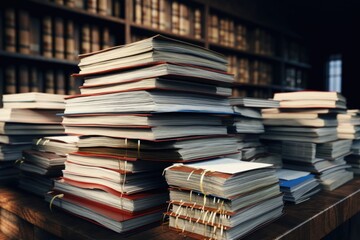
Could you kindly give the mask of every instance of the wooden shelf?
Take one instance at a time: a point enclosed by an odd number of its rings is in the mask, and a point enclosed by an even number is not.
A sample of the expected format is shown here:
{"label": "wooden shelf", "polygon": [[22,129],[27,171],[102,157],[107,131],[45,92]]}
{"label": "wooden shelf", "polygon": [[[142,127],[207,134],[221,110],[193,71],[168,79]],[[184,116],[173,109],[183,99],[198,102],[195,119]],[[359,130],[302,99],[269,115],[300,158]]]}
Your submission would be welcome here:
{"label": "wooden shelf", "polygon": [[0,57],[3,58],[12,59],[18,61],[23,61],[28,64],[28,63],[33,61],[38,62],[55,65],[59,65],[71,67],[77,67],[78,63],[79,62],[62,59],[50,58],[48,58],[43,56],[26,54],[8,52],[0,50]]}
{"label": "wooden shelf", "polygon": [[161,34],[174,38],[186,41],[189,41],[193,43],[196,43],[203,46],[205,45],[205,41],[202,39],[198,39],[191,36],[183,35],[176,34],[169,31],[166,31],[142,25],[135,23],[131,23],[131,26],[132,30],[141,30],[151,34]]}
{"label": "wooden shelf", "polygon": [[[160,223],[148,227],[131,233],[123,234],[119,234],[110,230],[69,214],[57,208],[52,212],[49,210],[48,203],[42,199],[15,188],[4,187],[0,187],[0,207],[2,216],[6,215],[11,220],[2,219],[2,224],[11,223],[15,224],[14,228],[9,228],[7,234],[12,234],[12,239],[34,239],[34,233],[38,234],[42,231],[43,238],[37,236],[36,239],[82,239],[86,240],[105,239],[111,240],[132,239],[162,240],[173,239],[185,239],[182,235],[169,230],[167,226],[160,226]],[[347,221],[356,214],[360,213],[360,177],[354,177],[356,178],[335,190],[330,192],[322,191],[314,196],[308,201],[295,205],[286,205],[284,209],[284,214],[277,220],[258,229],[243,239],[291,239],[295,240],[306,239],[321,239],[341,224]]]}
{"label": "wooden shelf", "polygon": [[275,62],[280,62],[283,60],[279,57],[275,56],[271,56],[254,53],[236,48],[235,47],[227,46],[217,43],[211,43],[210,41],[209,46],[209,48],[213,50],[217,50],[223,52],[225,51],[232,54],[236,54],[258,59]]}
{"label": "wooden shelf", "polygon": [[310,69],[311,67],[312,66],[306,63],[303,63],[295,61],[288,60],[284,60],[285,64],[292,66],[301,68]]}
{"label": "wooden shelf", "polygon": [[[39,10],[47,11],[48,10],[55,11],[58,13],[64,13],[72,15],[72,16],[78,20],[80,16],[80,18],[85,18],[93,20],[97,20],[108,23],[116,24],[120,24],[124,25],[125,24],[125,20],[121,18],[110,16],[104,15],[100,15],[95,13],[91,13],[86,10],[77,8],[72,8],[67,6],[54,3],[49,1],[39,0],[26,0],[31,3],[32,3],[30,7],[30,4],[23,4],[28,8],[36,8]],[[47,14],[51,14],[50,12]],[[22,2],[24,1],[19,1]]]}

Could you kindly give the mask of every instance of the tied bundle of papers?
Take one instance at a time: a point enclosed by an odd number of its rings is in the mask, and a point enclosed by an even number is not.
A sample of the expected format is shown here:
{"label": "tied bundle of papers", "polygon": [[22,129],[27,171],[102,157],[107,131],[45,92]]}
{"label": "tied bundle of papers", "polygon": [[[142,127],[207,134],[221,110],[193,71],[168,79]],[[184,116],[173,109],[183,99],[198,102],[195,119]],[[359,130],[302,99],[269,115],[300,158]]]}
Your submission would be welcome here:
{"label": "tied bundle of papers", "polygon": [[334,92],[323,92],[309,91],[305,92],[275,93],[274,99],[280,101],[280,108],[276,109],[263,109],[262,114],[264,119],[265,133],[261,138],[271,141],[282,141],[282,147],[283,167],[289,169],[312,172],[319,179],[322,187],[327,190],[332,190],[340,186],[353,178],[353,174],[345,169],[349,168],[343,158],[350,154],[351,140],[338,140],[337,128],[338,126],[338,114],[346,113],[346,100],[341,94]]}
{"label": "tied bundle of papers", "polygon": [[277,169],[276,174],[280,181],[280,191],[284,194],[283,199],[286,202],[297,204],[307,200],[312,196],[321,190],[319,183],[315,178],[314,175],[308,172],[291,170],[285,169]]}
{"label": "tied bundle of papers", "polygon": [[60,95],[34,92],[32,93],[7,94],[3,95],[3,104],[4,108],[0,109],[0,182],[10,181],[18,176],[18,169],[14,168],[14,162],[22,157],[22,150],[30,149],[33,138],[44,136],[64,133],[64,129],[61,123],[61,117],[57,116],[56,114],[63,111],[64,107],[64,95]]}
{"label": "tied bundle of papers", "polygon": [[31,150],[23,150],[22,159],[18,165],[22,173],[19,182],[19,187],[34,194],[44,197],[46,193],[50,191],[53,187],[53,180],[62,176],[62,171],[65,167],[66,155],[72,152],[76,152],[78,150],[77,143],[79,139],[77,136],[49,136],[41,138],[35,138],[33,141]]}
{"label": "tied bundle of papers", "polygon": [[67,97],[63,121],[66,133],[79,136],[78,151],[67,156],[62,179],[55,182],[53,194],[47,196],[48,201],[74,214],[90,220],[117,232],[129,231],[154,222],[160,222],[168,196],[166,184],[161,172],[173,162],[189,162],[205,160],[238,153],[236,140],[227,134],[227,128],[222,123],[222,114],[234,114],[227,98],[231,93],[232,75],[225,73],[227,61],[222,55],[206,49],[162,36],[156,36],[145,40],[80,56],[80,73],[72,76],[85,80],[80,89],[81,95]]}
{"label": "tied bundle of papers", "polygon": [[282,195],[279,190],[278,179],[275,174],[271,164],[247,162],[226,158],[221,158],[215,160],[196,163],[175,164],[165,170],[165,177],[167,182],[170,186],[170,202],[171,208],[166,214],[169,218],[170,228],[189,236],[199,239],[207,238],[212,239],[237,239],[247,234],[260,226],[265,224],[281,216],[283,207]]}
{"label": "tied bundle of papers", "polygon": [[268,153],[264,145],[261,144],[260,140],[260,136],[264,131],[264,126],[262,121],[261,108],[267,108],[278,107],[280,102],[268,99],[262,99],[247,97],[233,97],[229,99],[235,114],[231,120],[228,129],[230,134],[235,134],[238,144],[238,149],[240,152],[236,158],[246,161],[266,162],[271,163],[277,166],[281,166],[281,158],[277,155]]}

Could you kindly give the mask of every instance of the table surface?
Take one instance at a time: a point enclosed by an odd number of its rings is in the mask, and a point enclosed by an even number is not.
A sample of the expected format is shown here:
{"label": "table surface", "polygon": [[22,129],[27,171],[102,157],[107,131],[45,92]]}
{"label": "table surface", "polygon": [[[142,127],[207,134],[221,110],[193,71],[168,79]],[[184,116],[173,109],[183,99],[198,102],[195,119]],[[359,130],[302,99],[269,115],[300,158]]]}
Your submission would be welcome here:
{"label": "table surface", "polygon": [[[244,239],[320,239],[344,222],[360,211],[360,177],[355,177],[353,180],[333,191],[329,192],[323,191],[317,194],[309,200],[297,205],[286,205],[284,215],[275,221],[259,229],[245,237]],[[149,240],[154,239],[184,239],[183,235],[169,230],[167,226],[158,224],[139,230],[134,233],[120,234],[64,212],[60,209],[56,209],[50,212],[48,203],[40,198],[24,192],[18,189],[2,186],[0,188],[0,207],[16,215],[34,225],[64,239],[89,239],[93,240],[98,239],[145,239]]]}

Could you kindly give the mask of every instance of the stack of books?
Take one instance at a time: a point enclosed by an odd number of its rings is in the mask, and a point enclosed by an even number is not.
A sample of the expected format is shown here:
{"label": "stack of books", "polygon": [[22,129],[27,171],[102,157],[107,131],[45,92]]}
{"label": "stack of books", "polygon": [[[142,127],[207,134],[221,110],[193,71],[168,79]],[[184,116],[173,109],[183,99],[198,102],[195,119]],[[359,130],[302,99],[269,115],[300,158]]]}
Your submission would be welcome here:
{"label": "stack of books", "polygon": [[222,158],[214,160],[195,163],[175,164],[165,170],[165,176],[167,181],[170,186],[170,202],[171,206],[170,210],[165,214],[169,216],[170,228],[192,237],[199,239],[238,239],[259,227],[277,218],[282,215],[283,205],[282,195],[279,190],[278,179],[271,164],[247,162],[226,158]]}
{"label": "stack of books", "polygon": [[355,174],[359,175],[360,173],[360,140],[353,140],[352,146],[351,149],[351,154],[345,157],[346,162],[352,167],[348,169],[351,171]]}
{"label": "stack of books", "polygon": [[337,131],[337,113],[343,113],[346,108],[346,100],[341,94],[334,92],[326,92],[307,91],[303,92],[278,93],[274,95],[274,99],[280,101],[280,109],[263,110],[264,123],[266,131],[262,138],[270,140],[282,141],[282,147],[283,167],[294,170],[307,171],[313,173],[320,182],[323,188],[327,190],[332,190],[340,186],[353,178],[353,174],[345,169],[349,168],[343,158],[350,154],[351,140],[338,140]]}
{"label": "stack of books", "polygon": [[273,164],[277,166],[281,163],[281,158],[275,156],[268,153],[266,148],[260,141],[260,136],[264,131],[264,126],[262,121],[261,108],[270,108],[279,107],[279,102],[274,100],[245,97],[231,97],[230,102],[234,111],[233,124],[228,128],[230,133],[235,134],[236,138],[238,141],[238,149],[241,154],[239,155],[239,159],[246,161],[258,161],[262,162],[265,161]]}
{"label": "stack of books", "polygon": [[79,138],[75,136],[47,136],[49,137],[35,138],[33,141],[31,150],[24,150],[22,159],[20,164],[18,165],[21,171],[21,176],[19,180],[19,187],[22,189],[43,197],[53,188],[53,180],[62,176],[62,171],[65,166],[66,154],[73,152],[77,152],[77,143]]}
{"label": "stack of books", "polygon": [[280,189],[283,194],[283,200],[286,202],[296,204],[303,202],[307,200],[312,196],[321,190],[319,183],[315,176],[309,172],[300,171],[285,169],[277,169],[276,174],[278,176],[280,183]]}
{"label": "stack of books", "polygon": [[360,110],[354,109],[350,110],[347,110],[346,113],[342,113],[337,115],[338,125],[337,132],[338,130],[338,138],[341,139],[360,139]]}
{"label": "stack of books", "polygon": [[118,232],[128,231],[155,222],[160,222],[168,196],[166,189],[166,183],[162,176],[163,169],[169,166],[169,162],[184,162],[205,160],[238,153],[236,140],[227,134],[227,128],[222,123],[221,115],[233,113],[227,97],[231,95],[231,84],[234,80],[232,75],[226,73],[226,58],[219,54],[200,47],[158,35],[149,39],[80,56],[80,73],[73,76],[84,78],[84,83],[81,87],[81,95],[73,96],[66,99],[66,106],[63,122],[67,134],[80,135],[79,152],[68,154],[62,179],[55,182],[54,192],[46,197],[48,201],[68,211]]}
{"label": "stack of books", "polygon": [[3,95],[3,107],[5,108],[0,109],[0,181],[7,181],[18,177],[18,170],[14,166],[15,161],[22,157],[22,151],[26,149],[30,149],[33,138],[49,135],[60,134],[64,134],[64,129],[61,124],[61,117],[57,116],[56,113],[63,112],[64,106],[64,95],[60,95],[40,93],[23,93],[19,94],[7,94]]}

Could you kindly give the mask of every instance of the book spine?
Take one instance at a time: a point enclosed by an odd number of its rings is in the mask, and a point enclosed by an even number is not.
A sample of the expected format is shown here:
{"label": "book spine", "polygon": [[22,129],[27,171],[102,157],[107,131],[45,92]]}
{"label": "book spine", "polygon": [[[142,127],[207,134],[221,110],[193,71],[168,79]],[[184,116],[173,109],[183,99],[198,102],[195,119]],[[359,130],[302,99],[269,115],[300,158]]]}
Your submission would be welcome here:
{"label": "book spine", "polygon": [[229,45],[233,47],[235,46],[235,30],[234,21],[229,21]]}
{"label": "book spine", "polygon": [[74,27],[74,23],[72,20],[68,20],[66,25],[65,38],[65,51],[66,59],[70,60],[74,60],[76,59],[76,55],[74,55],[75,51],[75,36]]}
{"label": "book spine", "polygon": [[169,3],[165,0],[159,0],[159,26],[160,30],[164,30],[168,29],[169,25],[167,14],[167,3]]}
{"label": "book spine", "polygon": [[143,25],[147,26],[151,26],[151,0],[143,0]]}
{"label": "book spine", "polygon": [[108,0],[98,0],[98,14],[101,15],[107,15],[107,8],[111,6],[106,5],[108,4]]}
{"label": "book spine", "polygon": [[225,45],[226,45],[225,32],[226,28],[225,30],[226,25],[225,27],[225,21],[224,19],[220,19],[219,22],[220,27],[219,28],[219,38],[220,44]]}
{"label": "book spine", "polygon": [[24,93],[29,92],[29,72],[28,67],[24,65],[20,65],[19,68],[19,91],[20,93]]}
{"label": "book spine", "polygon": [[100,50],[100,37],[99,28],[96,26],[92,26],[91,33],[91,52],[98,51]]}
{"label": "book spine", "polygon": [[104,26],[102,33],[102,49],[105,49],[110,47],[110,35],[109,28],[105,27]]}
{"label": "book spine", "polygon": [[121,12],[122,8],[121,1],[119,0],[113,0],[113,9],[112,7],[113,11],[112,9],[113,14],[111,14],[115,17],[116,17],[120,18],[121,16]]}
{"label": "book spine", "polygon": [[86,25],[82,26],[82,31],[81,52],[79,53],[89,53],[91,50],[90,33],[90,28],[88,24],[84,24]]}
{"label": "book spine", "polygon": [[78,24],[74,24],[74,41],[75,47],[73,55],[74,53],[74,59],[78,59],[77,58],[80,53],[81,48],[82,44],[81,37],[81,28]]}
{"label": "book spine", "polygon": [[9,94],[13,94],[17,92],[16,74],[16,70],[15,66],[11,65],[5,68],[5,93]]}
{"label": "book spine", "polygon": [[30,38],[30,44],[29,48],[30,54],[36,55],[40,55],[41,53],[40,49],[41,35],[41,23],[40,19],[35,17],[31,17],[30,20],[31,23],[30,28],[30,33],[31,31]]}
{"label": "book spine", "polygon": [[9,52],[16,52],[16,23],[15,10],[11,8],[7,8],[5,11],[5,50]]}
{"label": "book spine", "polygon": [[251,83],[256,85],[257,84],[259,83],[259,61],[255,61],[253,62],[252,71],[253,74],[252,75]]}
{"label": "book spine", "polygon": [[180,27],[179,24],[180,19],[179,18],[179,3],[175,1],[172,2],[171,16],[171,20],[172,24],[171,23],[172,32],[176,34],[179,34]]}
{"label": "book spine", "polygon": [[201,25],[202,27],[201,20],[201,13],[200,9],[195,9],[194,14],[194,37],[198,39],[201,39],[202,37],[202,29]]}
{"label": "book spine", "polygon": [[54,72],[51,70],[46,70],[45,73],[44,78],[45,88],[45,92],[48,93],[55,93],[55,85]]}
{"label": "book spine", "polygon": [[219,41],[219,28],[220,30],[219,24],[219,20],[217,15],[211,15],[211,19],[210,30],[210,40],[211,42],[218,43]]}
{"label": "book spine", "polygon": [[64,33],[64,24],[63,19],[59,18],[55,18],[55,39],[54,43],[55,55],[56,58],[63,59],[65,58],[65,52]]}
{"label": "book spine", "polygon": [[43,19],[43,55],[46,57],[53,57],[52,48],[53,43],[52,34],[52,20],[50,16],[45,16]]}
{"label": "book spine", "polygon": [[74,4],[76,8],[81,9],[85,9],[84,6],[84,0],[74,0]]}
{"label": "book spine", "polygon": [[139,0],[135,0],[135,15],[134,13],[135,20],[134,18],[135,23],[140,24],[142,23],[142,6],[141,2],[143,1]]}
{"label": "book spine", "polygon": [[179,34],[182,35],[189,35],[190,30],[189,23],[189,10],[187,6],[183,4],[179,4]]}
{"label": "book spine", "polygon": [[78,87],[77,89],[75,79],[71,79],[71,78],[67,80],[68,84],[67,86],[68,92],[69,95],[74,95],[78,93]]}
{"label": "book spine", "polygon": [[64,94],[62,95],[66,94],[65,87],[65,75],[63,71],[62,70],[58,70],[57,72],[56,70],[56,84],[57,82],[56,93],[59,94]]}
{"label": "book spine", "polygon": [[19,10],[18,15],[18,19],[19,27],[18,25],[19,31],[19,45],[18,43],[19,48],[19,52],[25,54],[29,54],[30,52],[30,20],[28,12],[23,10]]}
{"label": "book spine", "polygon": [[32,67],[30,70],[30,76],[29,83],[30,89],[28,89],[32,92],[39,92],[39,73],[37,69],[38,68]]}
{"label": "book spine", "polygon": [[247,59],[241,58],[243,59],[239,59],[238,64],[238,68],[239,72],[238,74],[238,78],[237,80],[241,83],[249,83],[250,79],[249,64],[249,60]]}
{"label": "book spine", "polygon": [[75,1],[77,0],[66,0],[65,3],[66,1],[66,6],[71,7],[75,7]]}
{"label": "book spine", "polygon": [[[4,21],[3,19],[4,15],[3,9],[0,9],[0,50],[3,50],[4,48],[4,33],[5,35],[4,30],[5,30]],[[2,75],[0,76],[1,78],[2,76]]]}
{"label": "book spine", "polygon": [[97,10],[97,0],[87,0],[87,11],[91,13],[96,14]]}
{"label": "book spine", "polygon": [[159,1],[157,0],[151,0],[151,24],[152,28],[159,28]]}

